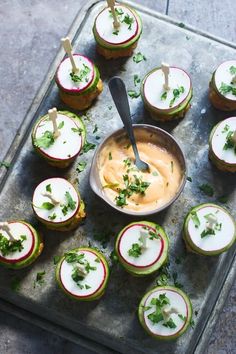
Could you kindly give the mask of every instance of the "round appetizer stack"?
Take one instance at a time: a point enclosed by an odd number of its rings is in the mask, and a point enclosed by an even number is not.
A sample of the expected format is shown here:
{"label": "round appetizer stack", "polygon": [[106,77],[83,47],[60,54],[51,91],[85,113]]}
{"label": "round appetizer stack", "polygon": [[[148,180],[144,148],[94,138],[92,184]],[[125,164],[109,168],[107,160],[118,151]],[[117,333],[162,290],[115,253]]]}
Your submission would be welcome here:
{"label": "round appetizer stack", "polygon": [[187,215],[184,224],[183,232],[186,245],[190,251],[204,255],[217,255],[228,250],[232,246],[236,239],[236,225],[232,217],[228,212],[228,211],[217,205],[208,203],[199,205],[192,209]]}
{"label": "round appetizer stack", "polygon": [[154,69],[145,76],[141,86],[141,94],[146,108],[150,113],[152,118],[156,120],[167,121],[180,118],[183,118],[190,107],[190,102],[193,94],[191,81],[189,75],[182,69],[175,67],[168,67],[168,85],[165,80],[165,73],[161,67],[159,67]]}
{"label": "round appetizer stack", "polygon": [[40,234],[28,223],[24,221],[13,221],[7,222],[0,223],[0,264],[1,264],[9,268],[18,269],[23,268],[29,265],[35,261],[41,253],[43,249],[43,243]]}
{"label": "round appetizer stack", "polygon": [[115,21],[110,7],[107,7],[100,12],[96,18],[93,29],[94,36],[97,43],[97,52],[107,59],[131,56],[133,52],[137,45],[137,43],[142,32],[142,23],[140,18],[138,14],[131,8],[122,4],[123,5],[117,5],[114,7],[115,15]]}
{"label": "round appetizer stack", "polygon": [[140,322],[147,333],[157,339],[166,340],[176,339],[184,333],[190,325],[192,316],[192,305],[187,295],[183,291],[178,288],[170,286],[160,286],[162,287],[157,287],[148,292],[141,300],[138,313]]}
{"label": "round appetizer stack", "polygon": [[223,63],[216,69],[212,76],[209,86],[209,98],[213,106],[218,109],[224,111],[231,111],[236,110],[236,60],[231,60]]}
{"label": "round appetizer stack", "polygon": [[133,275],[140,276],[148,275],[156,271],[166,262],[168,254],[169,242],[168,238],[164,230],[158,225],[154,223],[145,221],[138,222],[135,222],[128,225],[123,229],[122,229],[117,238],[115,247],[116,253],[120,262],[125,269]]}
{"label": "round appetizer stack", "polygon": [[34,191],[32,204],[34,213],[39,220],[49,228],[59,231],[68,231],[76,228],[83,218],[85,217],[84,204],[74,186],[64,178],[52,178],[45,180],[38,185]]}
{"label": "round appetizer stack", "polygon": [[209,140],[209,157],[214,164],[219,169],[223,171],[236,172],[236,117],[230,117],[219,123],[212,129]]}
{"label": "round appetizer stack", "polygon": [[65,104],[74,109],[82,110],[86,109],[91,106],[94,99],[102,92],[103,88],[103,84],[100,78],[100,74],[97,67],[86,57],[80,54],[73,54],[73,58],[76,66],[76,70],[72,70],[71,61],[68,57],[62,61],[57,70],[56,75],[56,81],[59,91],[61,99]]}
{"label": "round appetizer stack", "polygon": [[59,111],[56,116],[57,134],[53,131],[53,122],[49,118],[49,114],[45,115],[38,120],[35,125],[32,132],[32,143],[37,153],[47,161],[51,165],[61,168],[65,168],[73,162],[80,152],[85,142],[86,136],[85,127],[81,119],[73,113],[66,111]]}
{"label": "round appetizer stack", "polygon": [[104,294],[107,284],[109,276],[109,269],[107,261],[101,253],[91,248],[77,248],[65,254],[57,265],[56,274],[56,278],[59,285],[65,293],[67,295],[77,300],[88,301],[97,300]]}

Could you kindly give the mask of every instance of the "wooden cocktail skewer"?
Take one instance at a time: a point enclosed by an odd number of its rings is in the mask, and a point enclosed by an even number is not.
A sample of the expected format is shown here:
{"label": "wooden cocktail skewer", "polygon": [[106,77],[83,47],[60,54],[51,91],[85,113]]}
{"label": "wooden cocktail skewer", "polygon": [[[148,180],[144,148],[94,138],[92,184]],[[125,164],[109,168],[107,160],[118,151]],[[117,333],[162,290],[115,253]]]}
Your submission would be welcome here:
{"label": "wooden cocktail skewer", "polygon": [[41,193],[41,195],[50,199],[52,203],[52,204],[57,205],[61,203],[53,197],[50,193],[46,192],[45,193]]}
{"label": "wooden cocktail skewer", "polygon": [[10,241],[13,242],[15,241],[15,239],[13,235],[10,230],[9,224],[6,222],[1,222],[0,225],[0,229],[6,232],[9,237]]}
{"label": "wooden cocktail skewer", "polygon": [[53,109],[48,110],[49,119],[51,120],[53,124],[54,136],[55,138],[59,137],[60,133],[59,129],[58,128],[56,120],[57,118],[57,109],[55,108],[51,108]]}
{"label": "wooden cocktail skewer", "polygon": [[163,63],[162,62],[161,67],[163,74],[164,72],[165,82],[163,86],[164,90],[168,91],[170,89],[169,84],[169,64]]}
{"label": "wooden cocktail skewer", "polygon": [[114,22],[113,20],[113,23],[114,29],[118,29],[120,26],[120,22],[118,20],[115,10],[115,0],[107,0],[108,7],[110,7]]}
{"label": "wooden cocktail skewer", "polygon": [[69,37],[66,37],[61,39],[62,45],[65,51],[69,57],[69,58],[71,62],[72,68],[72,72],[75,73],[79,71],[79,70],[76,66],[72,52],[72,47]]}

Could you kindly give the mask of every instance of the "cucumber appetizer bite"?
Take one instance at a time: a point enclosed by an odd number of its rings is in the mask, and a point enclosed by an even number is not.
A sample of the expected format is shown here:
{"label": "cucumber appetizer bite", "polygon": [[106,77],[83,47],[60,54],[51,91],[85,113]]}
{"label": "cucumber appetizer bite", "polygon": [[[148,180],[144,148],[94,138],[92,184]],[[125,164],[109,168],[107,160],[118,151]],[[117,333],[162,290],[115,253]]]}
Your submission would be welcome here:
{"label": "cucumber appetizer bite", "polygon": [[142,23],[140,18],[138,14],[131,8],[126,5],[118,5],[111,4],[100,12],[96,18],[93,29],[94,36],[97,44],[97,52],[107,59],[117,58],[122,57],[127,57],[132,55],[133,51],[136,47],[139,39],[142,32]]}
{"label": "cucumber appetizer bite", "polygon": [[50,229],[61,231],[68,231],[76,228],[80,222],[84,219],[85,215],[84,204],[80,197],[79,193],[73,185],[65,179],[57,177],[45,180],[38,185],[34,191],[32,204],[33,210],[37,218]]}
{"label": "cucumber appetizer bite", "polygon": [[58,87],[61,100],[67,105],[73,109],[84,110],[90,107],[97,96],[102,92],[103,88],[103,84],[100,78],[100,74],[98,69],[90,59],[80,54],[72,54],[72,48],[69,39],[65,37],[62,41],[65,51],[70,55],[62,61],[57,70],[55,79]]}
{"label": "cucumber appetizer bite", "polygon": [[209,157],[216,167],[221,170],[231,172],[236,172],[236,117],[230,117],[219,123],[212,129],[209,140]]}
{"label": "cucumber appetizer bite", "polygon": [[28,266],[36,260],[41,253],[44,246],[40,234],[34,229],[32,225],[24,221],[12,221],[8,222],[0,222],[0,264],[6,267],[14,269],[20,269]]}
{"label": "cucumber appetizer bite", "polygon": [[190,109],[190,103],[193,93],[191,81],[189,75],[182,69],[175,67],[171,67],[167,64],[162,64],[162,66],[154,69],[146,75],[141,86],[141,93],[144,104],[153,119],[163,121],[168,121],[176,119],[183,118],[188,110]]}
{"label": "cucumber appetizer bite", "polygon": [[212,76],[211,80],[209,84],[209,98],[213,106],[218,109],[224,111],[231,111],[236,110],[236,60],[231,60],[222,63],[215,71]]}
{"label": "cucumber appetizer bite", "polygon": [[145,221],[141,221],[139,222],[134,222],[128,225],[123,229],[122,229],[117,238],[115,246],[115,251],[122,266],[130,273],[137,276],[143,276],[148,275],[156,271],[167,261],[169,244],[168,238],[164,230],[158,225],[154,223]]}
{"label": "cucumber appetizer bite", "polygon": [[57,112],[56,108],[49,110],[47,115],[45,115],[38,120],[35,125],[32,132],[32,143],[35,151],[51,165],[61,168],[66,168],[76,159],[84,145],[86,137],[85,127],[82,121],[76,114],[66,111],[61,111]]}
{"label": "cucumber appetizer bite", "polygon": [[226,251],[233,245],[236,239],[236,225],[234,220],[227,210],[217,205],[209,203],[201,204],[193,208],[187,215],[184,223],[183,232],[184,240],[189,251],[203,255],[214,256]]}
{"label": "cucumber appetizer bite", "polygon": [[171,286],[161,286],[153,289],[146,294],[145,294],[140,303],[138,311],[139,321],[147,333],[153,337],[160,340],[170,340],[175,339],[182,335],[187,330],[190,325],[192,317],[192,306],[189,298],[183,291],[178,288]]}
{"label": "cucumber appetizer bite", "polygon": [[101,253],[94,249],[81,247],[81,248],[74,249],[66,253],[58,264],[56,270],[56,278],[59,285],[65,294],[77,300],[84,301],[91,301],[99,299],[104,293],[108,282],[109,274],[109,269],[108,264],[105,258]]}

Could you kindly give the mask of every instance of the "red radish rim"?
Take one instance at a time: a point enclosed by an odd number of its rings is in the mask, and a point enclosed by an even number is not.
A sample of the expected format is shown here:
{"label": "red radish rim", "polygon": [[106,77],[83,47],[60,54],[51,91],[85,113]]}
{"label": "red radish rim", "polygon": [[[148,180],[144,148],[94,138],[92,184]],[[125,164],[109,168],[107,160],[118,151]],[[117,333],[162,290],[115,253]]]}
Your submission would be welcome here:
{"label": "red radish rim", "polygon": [[86,298],[90,297],[99,291],[103,285],[106,279],[107,273],[105,265],[102,258],[97,254],[93,251],[88,250],[82,251],[84,250],[79,250],[82,252],[89,252],[93,254],[98,257],[102,264],[104,273],[104,276],[100,285],[93,293],[86,295],[76,295],[66,289],[62,281],[61,274],[61,268],[64,261],[65,263],[65,258],[61,263],[59,273],[60,278],[60,282],[62,286],[65,291],[66,292],[72,296],[78,298]]}
{"label": "red radish rim", "polygon": [[143,91],[145,99],[148,103],[152,107],[164,112],[169,112],[173,110],[179,106],[185,101],[188,96],[190,91],[191,91],[192,87],[192,81],[188,73],[183,69],[179,67],[175,66],[170,66],[170,68],[177,69],[183,71],[188,77],[190,81],[190,88],[187,94],[183,100],[179,103],[178,104],[173,106],[170,108],[166,109],[162,109],[155,106],[151,105],[146,96],[145,91],[145,87],[146,81],[150,75],[151,74],[156,71],[159,70],[161,70],[161,67],[154,69],[148,73],[144,81],[143,86]]}
{"label": "red radish rim", "polygon": [[[68,158],[63,158],[65,159],[59,158],[55,158],[45,152],[40,148],[36,146],[36,147],[43,155],[51,160],[58,161],[69,161],[75,159],[79,154],[82,148],[83,144],[83,139],[81,135],[79,135],[81,139],[81,145],[79,151],[75,154]],[[39,120],[39,121],[34,130],[34,134],[36,137],[36,132],[40,123],[47,118],[43,117]],[[75,121],[71,118],[65,115],[62,115],[68,119],[72,120],[78,128],[80,128],[79,127]]]}
{"label": "red radish rim", "polygon": [[[147,324],[145,316],[143,314],[143,318],[146,326],[151,333],[155,336],[166,337],[170,337],[175,336],[182,331],[185,326],[186,325],[189,314],[189,311],[186,300],[185,299],[178,291],[171,289],[164,289],[162,290],[168,292],[174,292],[181,296],[184,301],[184,302],[186,306],[186,319],[182,327],[176,332],[170,335],[164,335],[153,333]],[[154,288],[154,291],[147,297],[145,301],[144,306],[146,306],[146,303],[149,298],[156,290]],[[157,289],[159,290],[161,291],[162,289]]]}
{"label": "red radish rim", "polygon": [[128,39],[122,42],[116,43],[111,42],[107,41],[101,37],[97,29],[97,24],[96,26],[97,19],[100,14],[106,10],[107,10],[107,7],[102,10],[97,16],[95,20],[95,27],[96,31],[101,39],[105,42],[114,46],[118,46],[127,43],[133,39],[137,34],[139,29],[139,25],[135,14],[131,9],[126,6],[125,6],[118,5],[114,7],[120,6],[119,7],[129,8],[127,9],[132,12],[133,16],[134,16],[137,27],[137,28],[134,34]]}
{"label": "red radish rim", "polygon": [[79,56],[85,58],[92,66],[92,70],[93,70],[92,74],[91,79],[87,84],[86,86],[85,86],[81,89],[68,89],[63,86],[60,81],[58,76],[58,72],[61,65],[65,60],[69,60],[69,57],[64,58],[59,65],[56,72],[56,76],[55,79],[58,85],[65,91],[69,93],[72,92],[76,93],[80,93],[86,90],[90,85],[93,82],[95,73],[94,66],[93,62],[87,57],[83,55],[79,54],[73,54],[73,56]]}
{"label": "red radish rim", "polygon": [[44,180],[37,185],[34,191],[32,200],[34,200],[34,198],[35,192],[38,186],[46,181],[52,180],[53,179],[57,179],[64,180],[70,184],[74,189],[76,192],[78,199],[78,206],[73,215],[69,218],[64,220],[65,221],[60,221],[54,222],[50,220],[40,217],[36,211],[34,206],[32,202],[32,206],[35,213],[39,219],[45,221],[50,224],[53,225],[58,224],[56,225],[64,224],[66,222],[70,221],[77,213],[80,207],[80,197],[74,186],[69,181],[64,178],[60,177],[52,177],[48,179],[46,179]]}
{"label": "red radish rim", "polygon": [[134,224],[127,226],[119,237],[118,246],[118,252],[120,256],[124,261],[127,264],[133,267],[138,268],[146,268],[150,267],[158,262],[162,255],[164,246],[164,241],[160,233],[158,233],[158,237],[159,235],[161,239],[161,247],[160,251],[156,260],[151,263],[147,265],[143,266],[136,265],[127,261],[122,255],[120,251],[120,246],[121,240],[124,235],[128,229],[133,227],[136,226],[143,226],[147,227],[153,231],[156,232],[156,229],[150,226],[145,224],[137,223],[138,224]]}
{"label": "red radish rim", "polygon": [[3,256],[0,256],[0,262],[1,260],[4,261],[6,263],[17,263],[22,261],[28,258],[33,252],[33,251],[35,244],[35,238],[33,232],[29,226],[25,223],[20,221],[11,221],[10,224],[14,224],[19,223],[25,225],[30,231],[30,232],[32,239],[32,244],[30,249],[28,253],[24,256],[20,258],[14,259],[7,259]]}

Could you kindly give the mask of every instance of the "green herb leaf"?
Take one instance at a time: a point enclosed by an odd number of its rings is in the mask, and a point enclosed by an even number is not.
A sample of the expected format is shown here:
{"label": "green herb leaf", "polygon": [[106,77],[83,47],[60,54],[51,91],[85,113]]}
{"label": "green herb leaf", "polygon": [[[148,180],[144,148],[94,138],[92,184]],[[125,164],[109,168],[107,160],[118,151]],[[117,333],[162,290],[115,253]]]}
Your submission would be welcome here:
{"label": "green herb leaf", "polygon": [[118,35],[119,34],[119,30],[117,29],[113,31],[112,34],[114,35]]}
{"label": "green herb leaf", "polygon": [[58,264],[61,258],[60,256],[54,256],[53,259],[54,265]]}
{"label": "green herb leaf", "polygon": [[236,153],[236,145],[233,140],[234,131],[233,133],[233,131],[229,131],[227,134],[226,139],[226,141],[223,148],[225,150],[230,149],[234,149],[235,155]]}
{"label": "green herb leaf", "polygon": [[141,81],[140,77],[136,74],[134,76],[134,85],[137,86]]}
{"label": "green herb leaf", "polygon": [[138,63],[144,60],[146,61],[146,57],[140,52],[136,53],[133,57],[133,61],[136,63]]}
{"label": "green herb leaf", "polygon": [[108,231],[102,231],[104,232],[97,233],[95,232],[93,236],[96,241],[100,242],[102,246],[105,249],[106,248],[108,243],[110,239],[110,237],[112,233]]}
{"label": "green herb leaf", "polygon": [[76,169],[76,171],[80,173],[84,171],[87,165],[87,162],[86,161],[82,161],[78,163]]}
{"label": "green herb leaf", "polygon": [[172,318],[168,318],[170,319],[162,325],[169,328],[173,328],[172,329],[177,327]]}
{"label": "green herb leaf", "polygon": [[192,211],[190,212],[191,218],[193,221],[196,228],[198,228],[200,225],[200,221],[199,219],[196,211]]}
{"label": "green herb leaf", "polygon": [[184,88],[185,87],[181,86],[177,89],[173,89],[173,97],[171,101],[170,102],[169,107],[172,107],[176,99],[177,100],[179,98],[182,93],[184,93]]}
{"label": "green herb leaf", "polygon": [[79,134],[80,136],[83,131],[83,129],[81,128],[76,128],[72,127],[71,130],[74,132]]}
{"label": "green herb leaf", "polygon": [[225,133],[229,131],[230,127],[227,123],[222,131],[222,133]]}
{"label": "green herb leaf", "polygon": [[186,181],[192,182],[192,178],[190,177],[185,178],[188,180]]}
{"label": "green herb leaf", "polygon": [[203,184],[199,186],[199,189],[208,196],[211,197],[214,195],[214,189],[208,184]]}
{"label": "green herb leaf", "polygon": [[89,289],[91,288],[92,287],[87,284],[85,284],[85,288],[88,289]]}
{"label": "green herb leaf", "polygon": [[140,245],[138,243],[134,243],[134,245],[133,243],[131,249],[128,250],[128,252],[129,256],[137,258],[142,254],[142,250]]}
{"label": "green herb leaf", "polygon": [[181,315],[183,314],[178,314],[178,317],[185,322],[186,320],[186,316]]}
{"label": "green herb leaf", "polygon": [[36,208],[38,208],[48,210],[52,210],[55,206],[55,205],[49,202],[45,202],[39,207],[36,206]]}
{"label": "green herb leaf", "polygon": [[215,235],[215,231],[212,229],[205,229],[207,230],[203,230],[201,234],[201,238],[203,238],[210,235]]}
{"label": "green herb leaf", "polygon": [[46,191],[50,193],[52,192],[51,185],[52,184],[48,184],[47,186],[46,184]]}
{"label": "green herb leaf", "polygon": [[72,72],[70,74],[72,81],[81,83],[82,82],[84,81],[87,82],[89,81],[88,73],[89,74],[91,70],[87,65],[83,64],[83,68],[79,70],[79,72],[80,73],[76,74]]}
{"label": "green herb leaf", "polygon": [[6,256],[12,253],[19,252],[21,252],[24,248],[23,246],[23,242],[26,240],[26,236],[21,234],[20,239],[19,239],[12,241],[10,240],[1,233],[0,234],[0,251],[3,256]]}
{"label": "green herb leaf", "polygon": [[132,163],[131,159],[129,158],[125,159],[123,161],[126,167],[130,167]]}
{"label": "green herb leaf", "polygon": [[65,259],[67,263],[78,263],[83,265],[84,263],[84,254],[82,253],[79,254],[75,251],[71,251],[64,254],[65,258]]}
{"label": "green herb leaf", "polygon": [[72,273],[71,276],[71,277],[73,280],[81,290],[82,289],[85,287],[81,284],[79,283],[84,280],[85,277],[82,275],[81,274],[78,268],[74,268]]}
{"label": "green herb leaf", "polygon": [[76,208],[76,203],[72,198],[71,194],[67,191],[65,194],[66,199],[67,201],[67,205],[71,210],[75,210]]}
{"label": "green herb leaf", "polygon": [[54,135],[53,133],[49,131],[45,131],[41,137],[36,139],[34,139],[34,145],[39,148],[43,148],[46,149],[50,147],[55,142]]}
{"label": "green herb leaf", "polygon": [[219,89],[220,93],[223,93],[221,94],[226,95],[228,93],[232,93],[232,95],[236,96],[236,87],[232,86],[233,85],[228,85],[222,82],[220,87]]}
{"label": "green herb leaf", "polygon": [[56,213],[52,213],[54,214],[48,216],[48,219],[53,220],[55,220],[57,216]]}
{"label": "green herb leaf", "polygon": [[181,28],[184,28],[185,26],[185,24],[181,22],[177,25]]}
{"label": "green herb leaf", "polygon": [[134,18],[130,16],[127,14],[124,16],[124,20],[123,18],[122,23],[124,23],[128,25],[128,29],[131,30],[133,22],[134,22]]}
{"label": "green herb leaf", "polygon": [[35,289],[36,285],[40,285],[41,287],[43,285],[45,281],[44,282],[44,277],[46,273],[45,271],[41,271],[43,272],[39,272],[36,274],[36,278],[34,282],[34,287]]}
{"label": "green herb leaf", "polygon": [[10,163],[9,163],[5,161],[0,161],[0,167],[6,167],[8,169],[10,167]]}
{"label": "green herb leaf", "polygon": [[96,123],[93,130],[93,134],[94,134],[98,131],[98,127]]}
{"label": "green herb leaf", "polygon": [[128,90],[128,94],[130,98],[131,96],[132,100],[134,98],[138,98],[140,96],[140,92],[136,92],[135,90]]}
{"label": "green herb leaf", "polygon": [[87,152],[96,148],[96,145],[92,143],[86,142],[83,147],[82,151],[83,153],[87,153]]}
{"label": "green herb leaf", "polygon": [[166,100],[167,98],[167,91],[165,91],[161,96],[161,100]]}
{"label": "green herb leaf", "polygon": [[58,129],[62,129],[64,125],[64,121],[63,121],[58,125]]}
{"label": "green herb leaf", "polygon": [[229,70],[231,74],[232,75],[236,75],[236,67],[235,66],[231,66],[229,69]]}

